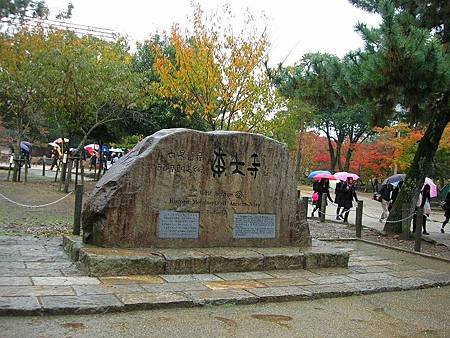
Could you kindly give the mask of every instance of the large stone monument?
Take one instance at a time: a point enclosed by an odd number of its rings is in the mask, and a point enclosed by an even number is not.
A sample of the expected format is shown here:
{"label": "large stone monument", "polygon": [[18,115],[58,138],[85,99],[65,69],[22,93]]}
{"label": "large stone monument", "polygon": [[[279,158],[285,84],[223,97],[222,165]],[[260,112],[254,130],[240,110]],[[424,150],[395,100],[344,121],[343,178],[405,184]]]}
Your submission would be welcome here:
{"label": "large stone monument", "polygon": [[176,248],[229,246],[240,247],[307,246],[310,242],[308,225],[299,215],[293,166],[288,151],[284,145],[262,135],[239,132],[202,132],[185,129],[167,129],[158,132],[146,138],[114,165],[96,185],[85,206],[83,217],[84,242],[106,247],[139,247]]}

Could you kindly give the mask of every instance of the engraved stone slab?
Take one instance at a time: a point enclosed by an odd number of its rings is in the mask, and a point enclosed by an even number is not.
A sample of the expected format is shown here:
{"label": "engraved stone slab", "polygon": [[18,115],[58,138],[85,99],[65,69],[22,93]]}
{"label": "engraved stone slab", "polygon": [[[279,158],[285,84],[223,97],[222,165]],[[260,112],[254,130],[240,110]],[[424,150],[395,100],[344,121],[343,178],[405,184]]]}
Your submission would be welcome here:
{"label": "engraved stone slab", "polygon": [[166,211],[160,211],[159,216],[159,238],[190,238],[194,239],[198,238],[199,224],[199,213],[182,212]]}
{"label": "engraved stone slab", "polygon": [[234,217],[233,238],[275,238],[276,220],[276,215],[272,214],[235,214]]}

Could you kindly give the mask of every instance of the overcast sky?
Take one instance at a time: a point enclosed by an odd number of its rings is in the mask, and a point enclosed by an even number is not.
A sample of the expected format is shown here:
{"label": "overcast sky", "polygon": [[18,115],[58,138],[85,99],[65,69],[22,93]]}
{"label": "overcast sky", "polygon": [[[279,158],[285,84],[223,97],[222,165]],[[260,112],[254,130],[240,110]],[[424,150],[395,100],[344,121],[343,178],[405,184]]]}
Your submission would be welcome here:
{"label": "overcast sky", "polygon": [[[231,0],[227,1],[211,0],[200,0],[199,2],[205,11],[215,9],[225,3],[230,3],[234,13],[238,14],[248,7],[255,16],[259,16],[263,11],[268,18],[269,38],[271,45],[269,56],[270,64],[277,64],[289,55],[284,64],[292,64],[299,60],[304,53],[311,52],[327,52],[342,56],[350,50],[362,47],[362,40],[354,30],[354,26],[359,21],[364,22],[371,26],[377,25],[380,20],[378,16],[367,13],[354,7],[346,0]],[[141,41],[156,31],[169,30],[173,23],[178,23],[183,27],[191,28],[191,24],[186,20],[192,13],[189,0],[71,0],[74,5],[73,17],[70,22],[112,29],[129,36],[132,41]],[[46,0],[53,16],[69,2],[65,0]],[[262,26],[264,21],[260,20]]]}

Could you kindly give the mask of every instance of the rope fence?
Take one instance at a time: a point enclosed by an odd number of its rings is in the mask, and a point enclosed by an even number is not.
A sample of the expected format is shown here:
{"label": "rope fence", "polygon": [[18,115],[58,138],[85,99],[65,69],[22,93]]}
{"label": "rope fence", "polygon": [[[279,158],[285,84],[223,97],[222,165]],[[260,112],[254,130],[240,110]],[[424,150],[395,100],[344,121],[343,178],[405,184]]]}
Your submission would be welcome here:
{"label": "rope fence", "polygon": [[29,205],[17,202],[11,199],[4,195],[5,194],[0,193],[0,197],[1,197],[11,203],[21,207],[30,208],[32,209],[41,208],[47,207],[57,203],[63,200],[73,193],[73,190],[62,197],[52,202],[47,203],[38,205]]}

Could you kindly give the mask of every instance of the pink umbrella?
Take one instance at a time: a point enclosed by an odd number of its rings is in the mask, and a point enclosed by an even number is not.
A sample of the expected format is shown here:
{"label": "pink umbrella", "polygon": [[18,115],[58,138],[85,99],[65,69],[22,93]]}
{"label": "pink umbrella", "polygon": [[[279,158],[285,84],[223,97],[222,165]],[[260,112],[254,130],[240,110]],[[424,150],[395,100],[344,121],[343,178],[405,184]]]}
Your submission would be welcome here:
{"label": "pink umbrella", "polygon": [[348,177],[350,177],[354,180],[358,180],[360,178],[357,174],[345,172],[336,172],[334,175],[336,178],[342,181],[346,181]]}
{"label": "pink umbrella", "polygon": [[313,180],[330,179],[328,180],[337,180],[337,179],[334,175],[325,173],[320,173],[322,174],[318,174],[313,177]]}
{"label": "pink umbrella", "polygon": [[436,185],[430,178],[426,177],[424,183],[424,185],[427,184],[430,186],[430,196],[431,198],[439,196],[438,195],[437,191],[437,187]]}

